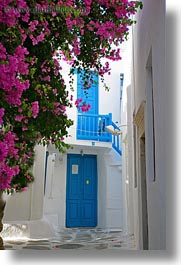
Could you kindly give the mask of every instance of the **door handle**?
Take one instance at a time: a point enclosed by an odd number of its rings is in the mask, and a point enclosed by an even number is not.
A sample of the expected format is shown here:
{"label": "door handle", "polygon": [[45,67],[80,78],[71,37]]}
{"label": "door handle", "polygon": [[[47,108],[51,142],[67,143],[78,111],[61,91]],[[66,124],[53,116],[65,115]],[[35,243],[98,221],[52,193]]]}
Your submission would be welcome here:
{"label": "door handle", "polygon": [[86,185],[89,185],[90,184],[90,180],[86,180]]}

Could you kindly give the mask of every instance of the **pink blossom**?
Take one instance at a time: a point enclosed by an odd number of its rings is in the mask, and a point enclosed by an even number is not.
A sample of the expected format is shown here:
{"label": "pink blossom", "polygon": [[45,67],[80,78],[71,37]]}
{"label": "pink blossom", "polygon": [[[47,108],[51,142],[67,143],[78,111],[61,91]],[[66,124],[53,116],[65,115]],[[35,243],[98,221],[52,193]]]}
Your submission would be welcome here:
{"label": "pink blossom", "polygon": [[55,96],[57,93],[57,89],[53,89],[52,92]]}
{"label": "pink blossom", "polygon": [[24,115],[17,115],[16,117],[15,115],[15,120],[21,122],[24,117]]}
{"label": "pink blossom", "polygon": [[27,49],[28,48],[23,47],[19,45],[15,50],[14,55],[15,55],[19,58],[20,58],[24,60],[25,59],[25,55],[28,55],[29,53]]}
{"label": "pink blossom", "polygon": [[2,163],[6,158],[8,154],[8,147],[6,142],[2,142],[1,140],[0,145],[0,163]]}
{"label": "pink blossom", "polygon": [[80,50],[80,42],[76,40],[75,40],[73,44],[73,48],[71,52],[74,53],[75,56],[79,55],[81,51]]}
{"label": "pink blossom", "polygon": [[53,106],[58,107],[60,106],[60,102],[55,102],[54,101]]}
{"label": "pink blossom", "polygon": [[91,105],[89,104],[83,104],[81,107],[82,112],[86,112],[90,109]]}
{"label": "pink blossom", "polygon": [[48,75],[42,78],[43,81],[47,81],[50,82],[51,80],[50,76]]}
{"label": "pink blossom", "polygon": [[39,33],[41,34],[37,36],[37,42],[42,42],[44,39],[44,35],[45,37],[44,33]]}
{"label": "pink blossom", "polygon": [[36,26],[40,23],[39,22],[38,20],[33,20],[35,21],[30,21],[29,26],[29,30],[33,32],[34,31],[36,30]]}
{"label": "pink blossom", "polygon": [[82,102],[82,98],[80,98],[76,100],[75,103],[75,104],[78,109],[80,103]]}
{"label": "pink blossom", "polygon": [[19,169],[18,165],[13,168],[12,168],[5,163],[1,163],[3,164],[0,164],[0,190],[2,190],[7,189],[11,187],[10,185],[11,183],[12,177],[18,174],[19,173]]}
{"label": "pink blossom", "polygon": [[28,187],[25,187],[21,188],[21,191],[27,191],[28,189]]}
{"label": "pink blossom", "polygon": [[0,125],[4,124],[3,123],[3,119],[2,119],[5,113],[5,109],[4,108],[0,108]]}
{"label": "pink blossom", "polygon": [[0,59],[5,60],[6,60],[6,49],[0,42]]}
{"label": "pink blossom", "polygon": [[55,17],[57,15],[56,12],[52,12],[52,16]]}
{"label": "pink blossom", "polygon": [[22,108],[18,108],[18,112],[21,113],[22,113],[23,109],[22,111]]}
{"label": "pink blossom", "polygon": [[66,107],[65,106],[61,106],[61,109],[64,113],[66,111]]}
{"label": "pink blossom", "polygon": [[30,14],[27,12],[26,14],[22,16],[22,21],[27,22],[28,22],[30,18]]}
{"label": "pink blossom", "polygon": [[39,110],[39,102],[37,101],[35,101],[31,103],[32,107],[31,105],[32,117],[35,118],[38,116]]}

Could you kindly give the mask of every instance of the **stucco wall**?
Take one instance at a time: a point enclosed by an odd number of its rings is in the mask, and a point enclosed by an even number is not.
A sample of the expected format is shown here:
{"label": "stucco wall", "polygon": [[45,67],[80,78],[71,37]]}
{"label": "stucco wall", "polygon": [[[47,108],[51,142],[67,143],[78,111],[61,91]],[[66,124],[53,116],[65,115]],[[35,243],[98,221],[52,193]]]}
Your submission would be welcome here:
{"label": "stucco wall", "polygon": [[34,183],[29,186],[28,190],[21,193],[14,193],[13,195],[9,195],[7,198],[7,203],[5,209],[4,223],[5,222],[13,221],[34,220],[41,219],[43,216],[43,210],[44,188],[44,172],[45,168],[44,164],[45,158],[45,147],[39,145],[35,147],[36,156],[35,154],[35,162],[33,168],[33,172],[35,179]]}
{"label": "stucco wall", "polygon": [[[134,89],[133,93],[134,97],[134,109],[136,113],[140,106],[141,102],[146,101],[145,114],[145,135],[146,143],[147,191],[148,223],[149,233],[149,249],[165,249],[165,236],[166,232],[165,227],[165,199],[166,201],[165,192],[165,165],[166,161],[165,156],[165,149],[166,141],[164,132],[166,119],[164,110],[165,98],[164,87],[165,89],[165,9],[165,0],[143,0],[143,10],[139,12],[137,17],[138,23],[133,27],[134,33],[133,37],[134,45],[134,52],[133,85]],[[156,181],[150,181],[152,174],[150,165],[148,160],[151,150],[149,128],[149,124],[152,118],[150,113],[147,108],[149,100],[148,93],[148,80],[147,69],[150,50],[152,54],[153,85],[154,93],[154,111],[155,141]],[[135,211],[135,220],[139,220],[138,213]],[[135,192],[135,202],[138,197],[137,192]],[[135,230],[137,225],[135,223]]]}
{"label": "stucco wall", "polygon": [[[84,154],[93,154],[97,155],[98,184],[98,227],[105,228],[116,229],[120,230],[122,227],[122,208],[121,204],[122,200],[121,181],[121,177],[120,170],[110,172],[110,166],[114,159],[109,152],[109,149],[99,150],[97,147],[97,150],[90,150],[88,146],[84,151]],[[66,214],[66,196],[67,158],[67,154],[60,155],[57,151],[57,153],[53,152],[53,153],[49,155],[48,162],[47,175],[45,196],[44,207],[44,214],[49,221],[54,225],[55,229],[59,230],[65,228]],[[80,149],[78,147],[68,153],[80,154]]]}

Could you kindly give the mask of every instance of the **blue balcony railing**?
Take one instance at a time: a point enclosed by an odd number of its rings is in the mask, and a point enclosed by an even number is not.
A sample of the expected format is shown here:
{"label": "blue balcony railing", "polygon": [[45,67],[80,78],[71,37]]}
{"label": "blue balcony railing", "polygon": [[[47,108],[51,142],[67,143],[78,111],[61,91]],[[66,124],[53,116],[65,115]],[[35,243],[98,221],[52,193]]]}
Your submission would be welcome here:
{"label": "blue balcony railing", "polygon": [[120,131],[120,129],[112,120],[112,114],[104,115],[88,114],[78,113],[77,128],[77,139],[80,140],[90,140],[106,142],[112,142],[112,147],[121,155],[122,155],[120,143],[121,143],[121,139],[120,135],[113,135],[105,131],[105,126],[107,126],[112,125],[114,129]]}
{"label": "blue balcony railing", "polygon": [[111,125],[112,121],[112,114],[105,115],[87,114],[89,113],[84,114],[80,113],[78,114],[77,127],[77,139],[86,140],[91,140],[107,142],[112,142],[112,136],[104,130],[105,126]]}
{"label": "blue balcony railing", "polygon": [[[112,146],[121,156],[122,154],[120,145],[121,143],[121,138],[120,134],[118,135],[112,135]],[[115,130],[121,131],[120,130],[120,129],[113,121],[111,124]]]}

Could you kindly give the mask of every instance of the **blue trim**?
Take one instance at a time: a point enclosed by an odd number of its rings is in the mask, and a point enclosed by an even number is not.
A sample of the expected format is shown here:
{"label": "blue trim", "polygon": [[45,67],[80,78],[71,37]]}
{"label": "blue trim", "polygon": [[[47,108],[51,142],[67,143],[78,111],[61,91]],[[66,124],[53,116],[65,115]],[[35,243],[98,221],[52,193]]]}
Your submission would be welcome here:
{"label": "blue trim", "polygon": [[[120,148],[121,140],[121,136],[119,135],[113,135],[112,138],[112,146],[119,155],[122,155],[121,146]],[[113,126],[114,130],[115,129],[119,131],[120,131],[120,129],[113,121],[111,125]]]}

